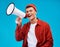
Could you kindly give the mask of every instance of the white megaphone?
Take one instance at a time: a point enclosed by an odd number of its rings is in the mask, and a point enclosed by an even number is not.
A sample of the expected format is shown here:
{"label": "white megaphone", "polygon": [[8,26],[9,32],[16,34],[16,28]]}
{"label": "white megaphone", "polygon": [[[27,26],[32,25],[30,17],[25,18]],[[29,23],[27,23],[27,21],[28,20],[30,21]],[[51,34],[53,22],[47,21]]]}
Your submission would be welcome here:
{"label": "white megaphone", "polygon": [[[8,7],[6,12],[8,16],[9,15],[13,14],[21,18],[22,20],[22,18],[26,18],[25,15],[26,17],[25,13],[20,10],[16,8],[14,3],[10,3]],[[17,22],[17,21],[16,20],[16,22]]]}

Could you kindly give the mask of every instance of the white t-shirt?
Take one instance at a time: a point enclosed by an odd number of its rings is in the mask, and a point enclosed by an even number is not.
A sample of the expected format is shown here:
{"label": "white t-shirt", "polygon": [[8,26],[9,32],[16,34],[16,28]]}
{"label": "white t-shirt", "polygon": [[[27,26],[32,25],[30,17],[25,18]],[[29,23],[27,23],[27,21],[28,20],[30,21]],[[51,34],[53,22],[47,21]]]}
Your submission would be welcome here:
{"label": "white t-shirt", "polygon": [[36,47],[37,41],[35,34],[35,27],[37,23],[33,24],[31,24],[30,27],[28,34],[28,38],[27,39],[28,43],[28,47]]}

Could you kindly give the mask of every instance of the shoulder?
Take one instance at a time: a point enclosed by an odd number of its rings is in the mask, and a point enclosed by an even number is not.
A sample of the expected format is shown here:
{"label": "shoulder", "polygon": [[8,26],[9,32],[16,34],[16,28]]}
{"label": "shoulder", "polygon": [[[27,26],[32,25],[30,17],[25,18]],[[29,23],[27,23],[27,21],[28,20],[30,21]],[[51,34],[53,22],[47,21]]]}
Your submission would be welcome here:
{"label": "shoulder", "polygon": [[41,24],[41,28],[42,26],[43,28],[46,32],[50,31],[50,26],[47,22],[40,20],[39,20]]}
{"label": "shoulder", "polygon": [[39,19],[39,21],[42,27],[43,26],[49,26],[49,24],[48,23],[44,21]]}

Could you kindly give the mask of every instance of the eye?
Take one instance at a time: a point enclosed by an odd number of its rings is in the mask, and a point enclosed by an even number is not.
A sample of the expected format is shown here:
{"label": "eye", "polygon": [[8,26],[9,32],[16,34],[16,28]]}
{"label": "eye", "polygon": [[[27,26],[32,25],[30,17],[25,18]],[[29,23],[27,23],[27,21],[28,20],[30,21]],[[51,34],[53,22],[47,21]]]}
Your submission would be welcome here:
{"label": "eye", "polygon": [[32,10],[29,11],[32,12]]}

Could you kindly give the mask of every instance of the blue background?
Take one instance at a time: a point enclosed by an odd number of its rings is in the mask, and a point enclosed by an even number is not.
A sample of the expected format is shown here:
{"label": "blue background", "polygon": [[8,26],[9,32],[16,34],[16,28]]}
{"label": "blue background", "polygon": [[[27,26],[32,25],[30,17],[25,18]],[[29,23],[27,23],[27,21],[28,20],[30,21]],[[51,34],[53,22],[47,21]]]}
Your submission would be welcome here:
{"label": "blue background", "polygon": [[[15,38],[15,33],[16,25],[15,21],[17,17],[18,16],[12,15],[8,16],[6,15],[6,11],[7,7],[10,2],[14,2],[16,7],[21,10],[25,12],[25,9],[26,5],[32,3],[36,5],[37,9],[37,17],[42,20],[46,22],[50,25],[51,29],[54,42],[54,46],[52,47],[59,47],[60,45],[60,0],[0,0],[0,47],[22,47],[22,41],[20,42],[21,41],[17,42]],[[27,19],[23,19],[22,25],[23,24],[27,22],[29,21]]]}

